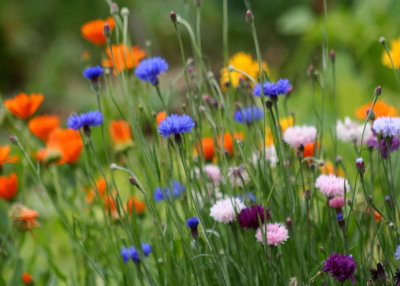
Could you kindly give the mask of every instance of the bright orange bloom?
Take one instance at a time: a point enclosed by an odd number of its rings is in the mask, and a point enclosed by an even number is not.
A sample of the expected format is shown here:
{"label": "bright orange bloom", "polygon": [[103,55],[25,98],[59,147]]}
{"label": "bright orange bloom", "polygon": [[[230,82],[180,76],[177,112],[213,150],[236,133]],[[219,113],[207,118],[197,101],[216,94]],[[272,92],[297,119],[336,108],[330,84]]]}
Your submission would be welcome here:
{"label": "bright orange bloom", "polygon": [[4,199],[5,200],[9,200],[13,198],[16,195],[18,186],[18,182],[17,177],[15,173],[11,173],[10,177],[4,176],[0,176],[0,198]]}
{"label": "bright orange bloom", "polygon": [[43,141],[45,142],[48,138],[52,131],[59,127],[60,123],[59,119],[57,116],[53,115],[42,115],[31,119],[28,124],[28,126],[32,133]]}
{"label": "bright orange bloom", "polygon": [[[382,220],[383,216],[382,218],[382,215],[378,214],[380,213],[378,212],[377,211],[373,209],[374,213],[374,219],[376,223],[377,223]],[[367,215],[369,216],[370,214],[369,207],[367,210]]]}
{"label": "bright orange bloom", "polygon": [[201,146],[199,141],[198,143],[198,149],[201,155],[201,153],[203,148],[204,154],[204,158],[207,160],[212,160],[215,154],[214,141],[214,139],[210,137],[209,137],[202,138],[201,143]]}
{"label": "bright orange bloom", "polygon": [[[137,66],[140,62],[146,55],[145,51],[140,49],[139,46],[134,46],[130,51],[128,46],[124,46],[122,43],[117,45],[112,45],[112,55],[110,49],[108,47],[106,50],[108,56],[108,60],[103,60],[102,65],[109,68],[114,67],[114,64],[112,56],[114,56],[116,67],[116,69],[120,74],[121,70],[130,69]],[[116,73],[115,69],[113,73]]]}
{"label": "bright orange bloom", "polygon": [[167,116],[166,112],[164,111],[159,112],[156,116],[156,119],[159,126],[160,124]]}
{"label": "bright orange bloom", "polygon": [[10,220],[12,224],[17,230],[22,231],[29,231],[34,227],[38,226],[39,224],[36,219],[39,217],[39,213],[37,211],[30,209],[19,203],[16,203],[11,206],[9,213]]}
{"label": "bright orange bloom", "polygon": [[110,195],[104,199],[104,207],[106,211],[111,213],[114,217],[118,217],[118,214],[116,208],[115,203],[112,196]]}
{"label": "bright orange bloom", "polygon": [[117,152],[121,152],[125,151],[131,147],[132,147],[133,143],[131,130],[129,125],[126,121],[122,120],[117,121],[113,120],[110,124],[109,131],[111,139],[115,149]]}
{"label": "bright orange bloom", "polygon": [[[233,139],[231,134],[227,132],[227,133],[224,134],[223,141],[223,147],[226,152],[230,155],[232,156],[233,154]],[[244,134],[241,132],[235,132],[233,137],[237,140],[243,140],[244,138]],[[219,141],[221,145],[222,142],[222,138]]]}
{"label": "bright orange bloom", "polygon": [[132,197],[128,200],[128,205],[130,215],[131,214],[133,209],[133,205],[134,205],[136,214],[140,215],[143,214],[146,209],[145,203],[133,197]]}
{"label": "bright orange bloom", "polygon": [[34,281],[33,280],[32,276],[28,273],[24,272],[22,275],[22,279],[24,284],[27,285],[32,285],[30,284]]}
{"label": "bright orange bloom", "polygon": [[101,19],[94,20],[86,23],[81,27],[81,32],[83,37],[87,40],[91,42],[96,45],[100,45],[106,43],[107,39],[104,35],[103,30],[104,30],[104,26],[107,22],[110,27],[112,31],[113,30],[115,26],[115,22],[113,18],[112,17],[108,17],[105,21]]}
{"label": "bright orange bloom", "polygon": [[50,135],[46,144],[46,148],[38,151],[36,155],[36,159],[45,163],[49,163],[55,160],[58,160],[58,164],[69,163],[71,164],[76,162],[79,158],[83,148],[83,144],[79,132],[72,129],[55,129]]}
{"label": "bright orange bloom", "polygon": [[[102,177],[96,180],[96,188],[101,198],[104,198],[105,194],[106,194],[107,184],[105,179],[103,178],[105,177]],[[89,203],[91,203],[92,202],[94,197],[96,194],[96,193],[95,189],[91,188],[88,192],[85,198],[85,200]]]}
{"label": "bright orange bloom", "polygon": [[[375,118],[386,116],[394,117],[398,115],[398,110],[394,107],[386,104],[383,100],[377,100],[375,104],[373,110],[375,114]],[[370,110],[372,106],[372,101],[370,104],[364,105],[357,109],[356,114],[357,117],[365,120],[367,117],[367,112]]]}
{"label": "bright orange bloom", "polygon": [[38,108],[41,104],[44,98],[42,94],[33,94],[33,93],[29,96],[25,93],[21,93],[17,95],[14,98],[5,100],[4,103],[11,113],[12,113],[16,116],[22,119],[25,119],[33,115]]}
{"label": "bright orange bloom", "polygon": [[36,220],[39,215],[39,214],[37,211],[26,208],[24,208],[19,215],[19,220],[23,223],[25,224],[25,229],[28,230],[29,230],[39,225],[37,221]]}
{"label": "bright orange bloom", "polygon": [[[313,157],[314,156],[315,144],[316,143],[308,143],[304,145],[303,156],[305,158],[309,157]],[[306,162],[306,164],[312,163],[313,161],[312,159],[308,159]],[[317,147],[319,150],[320,146],[320,142],[318,142]]]}
{"label": "bright orange bloom", "polygon": [[11,147],[8,145],[4,145],[6,146],[0,146],[0,169],[6,163],[14,163],[18,161],[18,157],[16,156],[9,156],[10,150],[11,152]]}

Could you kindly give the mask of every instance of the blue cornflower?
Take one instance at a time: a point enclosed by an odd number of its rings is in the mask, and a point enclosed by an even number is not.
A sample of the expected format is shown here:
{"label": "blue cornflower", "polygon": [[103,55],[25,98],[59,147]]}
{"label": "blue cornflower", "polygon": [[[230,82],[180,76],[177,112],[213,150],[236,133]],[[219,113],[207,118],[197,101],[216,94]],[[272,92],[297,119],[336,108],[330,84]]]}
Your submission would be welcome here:
{"label": "blue cornflower", "polygon": [[374,122],[372,127],[375,132],[380,135],[384,138],[392,137],[396,137],[400,135],[400,118],[386,117],[378,117]]}
{"label": "blue cornflower", "polygon": [[141,80],[143,81],[147,81],[154,85],[158,84],[158,75],[165,72],[168,68],[168,64],[167,63],[163,58],[159,57],[155,57],[147,59],[141,61],[137,67],[135,71],[135,75]]}
{"label": "blue cornflower", "polygon": [[85,113],[80,114],[82,115],[75,114],[71,115],[68,119],[67,126],[72,129],[77,130],[78,130],[83,127],[89,127],[101,125],[103,122],[103,115],[97,109],[96,111],[92,111]]}
{"label": "blue cornflower", "polygon": [[130,255],[132,259],[135,263],[139,263],[140,262],[140,258],[139,254],[134,246],[132,246],[129,250]]}
{"label": "blue cornflower", "polygon": [[193,228],[197,229],[199,222],[197,218],[198,217],[191,217],[193,218],[189,218],[187,221],[188,228],[189,226],[191,229],[195,229]]}
{"label": "blue cornflower", "polygon": [[152,251],[150,244],[148,244],[142,243],[142,249],[145,256],[146,258]]}
{"label": "blue cornflower", "polygon": [[[163,188],[157,187],[155,190],[154,194],[154,198],[156,202],[159,202],[166,199],[170,199],[172,198],[172,194],[171,189],[170,187]],[[186,192],[186,190],[185,186],[176,181],[172,181],[171,184],[172,189],[174,198],[175,197],[177,197]]]}
{"label": "blue cornflower", "polygon": [[[264,95],[270,97],[274,95],[274,96],[283,95],[287,93],[290,89],[291,87],[290,83],[288,79],[280,79],[276,82],[268,82],[268,81],[263,84]],[[261,89],[261,84],[257,84],[254,88],[253,93],[255,96],[260,97],[262,92]]]}
{"label": "blue cornflower", "polygon": [[[246,194],[245,192],[245,197],[247,197],[250,201],[255,202],[256,202],[256,196],[251,192],[247,192]],[[242,195],[238,195],[237,198],[241,200],[243,203],[243,199]]]}
{"label": "blue cornflower", "polygon": [[236,122],[249,124],[255,121],[260,121],[263,117],[263,110],[256,106],[250,106],[236,111],[234,115],[234,119]]}
{"label": "blue cornflower", "polygon": [[190,116],[183,114],[184,115],[170,114],[172,115],[168,116],[160,123],[158,132],[163,136],[165,137],[169,137],[170,135],[174,135],[183,133],[191,131],[191,130],[195,125],[194,121],[193,120]]}
{"label": "blue cornflower", "polygon": [[343,220],[343,214],[339,214],[338,213],[337,218],[338,221]]}
{"label": "blue cornflower", "polygon": [[103,69],[102,67],[98,65],[99,66],[90,67],[85,69],[83,73],[83,76],[86,78],[92,80],[90,81],[95,81],[102,75],[104,70]]}
{"label": "blue cornflower", "polygon": [[398,246],[397,247],[395,252],[396,260],[400,260],[400,245]]}
{"label": "blue cornflower", "polygon": [[122,246],[121,253],[122,257],[125,264],[127,263],[130,257],[130,249],[123,247]]}

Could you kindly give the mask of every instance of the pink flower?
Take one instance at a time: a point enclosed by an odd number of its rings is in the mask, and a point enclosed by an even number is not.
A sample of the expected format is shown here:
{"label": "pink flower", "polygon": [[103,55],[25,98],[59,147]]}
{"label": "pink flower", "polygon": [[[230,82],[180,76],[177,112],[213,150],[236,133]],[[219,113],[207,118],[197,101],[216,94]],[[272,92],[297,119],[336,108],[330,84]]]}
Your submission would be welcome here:
{"label": "pink flower", "polygon": [[221,173],[219,167],[215,165],[209,164],[204,166],[204,171],[207,177],[208,178],[212,180],[215,185],[218,185],[220,181]]}
{"label": "pink flower", "polygon": [[279,223],[267,223],[269,224],[264,224],[262,228],[258,228],[258,229],[255,236],[258,242],[264,243],[264,237],[267,241],[267,245],[272,245],[276,246],[280,244],[283,244],[289,237],[287,228],[283,225]]}
{"label": "pink flower", "polygon": [[329,201],[329,206],[333,208],[338,209],[342,208],[344,205],[344,197],[342,196],[338,196],[340,197],[336,197],[330,200]]}
{"label": "pink flower", "polygon": [[348,181],[343,178],[334,176],[335,175],[320,175],[317,179],[315,185],[315,187],[320,189],[320,191],[328,197],[341,196],[344,194],[344,190],[346,187],[346,191],[349,191],[349,186]]}
{"label": "pink flower", "polygon": [[230,223],[234,221],[239,213],[246,207],[240,199],[236,198],[229,198],[225,199],[219,200],[211,207],[210,212],[210,216],[213,217],[216,221],[226,223]]}
{"label": "pink flower", "polygon": [[315,142],[316,135],[317,131],[315,127],[311,126],[304,125],[302,126],[298,126],[288,127],[285,132],[283,136],[284,141],[291,146],[295,148],[306,145],[307,143],[311,143]]}

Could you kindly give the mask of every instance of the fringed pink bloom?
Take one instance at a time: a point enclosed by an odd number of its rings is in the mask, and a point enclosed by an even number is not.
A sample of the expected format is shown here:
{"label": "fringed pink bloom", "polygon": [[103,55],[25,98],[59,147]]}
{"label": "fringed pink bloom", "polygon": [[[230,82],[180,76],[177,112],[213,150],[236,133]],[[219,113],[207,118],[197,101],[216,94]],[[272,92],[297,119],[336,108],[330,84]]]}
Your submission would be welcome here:
{"label": "fringed pink bloom", "polygon": [[329,206],[333,208],[338,209],[342,208],[344,205],[344,197],[342,196],[338,196],[340,197],[336,197],[330,200],[329,201]]}
{"label": "fringed pink bloom", "polygon": [[311,143],[315,142],[317,130],[314,126],[310,126],[304,125],[302,126],[298,126],[288,127],[285,132],[283,136],[284,141],[289,145],[295,148],[306,145],[307,143]]}
{"label": "fringed pink bloom", "polygon": [[270,223],[262,225],[262,228],[258,228],[258,229],[255,236],[258,242],[259,242],[263,243],[265,238],[266,239],[267,245],[272,246],[270,245],[276,246],[280,244],[283,244],[289,237],[287,228],[283,225],[279,223]]}
{"label": "fringed pink bloom", "polygon": [[204,166],[204,171],[207,177],[208,178],[216,185],[218,185],[220,181],[221,177],[221,173],[219,167],[215,165],[209,164]]}
{"label": "fringed pink bloom", "polygon": [[238,214],[246,207],[240,199],[236,198],[229,198],[225,199],[219,200],[211,207],[210,212],[210,216],[214,218],[216,221],[226,223],[230,223],[236,220]]}
{"label": "fringed pink bloom", "polygon": [[343,178],[334,176],[335,175],[320,175],[317,179],[315,185],[316,188],[319,188],[320,192],[324,194],[329,198],[337,196],[343,196],[345,187],[347,192],[348,190],[349,192],[349,186],[348,181]]}

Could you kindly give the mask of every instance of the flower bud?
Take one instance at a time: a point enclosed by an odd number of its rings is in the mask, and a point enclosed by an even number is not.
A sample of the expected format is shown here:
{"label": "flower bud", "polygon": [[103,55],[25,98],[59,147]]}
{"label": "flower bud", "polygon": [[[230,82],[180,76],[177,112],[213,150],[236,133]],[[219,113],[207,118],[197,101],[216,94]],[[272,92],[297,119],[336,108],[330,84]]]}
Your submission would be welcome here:
{"label": "flower bud", "polygon": [[308,189],[307,189],[304,194],[305,198],[307,201],[310,200],[311,196],[311,191]]}
{"label": "flower bud", "polygon": [[123,17],[127,17],[128,16],[130,12],[128,8],[127,7],[123,7],[121,10],[121,16]]}
{"label": "flower bud", "polygon": [[105,23],[103,30],[103,33],[105,37],[109,38],[111,35],[111,29],[108,23]]}
{"label": "flower bud", "polygon": [[132,176],[130,176],[129,179],[130,184],[134,186],[138,185],[137,184],[137,183],[134,177]]}
{"label": "flower bud", "polygon": [[365,172],[365,164],[362,157],[360,157],[356,159],[356,169],[359,174],[363,175]]}
{"label": "flower bud", "polygon": [[10,135],[9,138],[10,142],[17,145],[18,143],[18,137],[14,135]]}
{"label": "flower bud", "polygon": [[379,43],[384,46],[385,44],[386,46],[386,40],[383,36],[379,38]]}
{"label": "flower bud", "polygon": [[375,112],[371,109],[368,109],[366,113],[366,115],[369,120],[374,121],[376,116]]}
{"label": "flower bud", "polygon": [[116,3],[112,3],[110,10],[110,14],[113,15],[117,15],[119,12],[119,8],[117,4]]}
{"label": "flower bud", "polygon": [[201,4],[201,0],[194,0],[194,4],[199,7]]}
{"label": "flower bud", "polygon": [[385,196],[385,200],[390,207],[392,207],[392,203],[390,197],[389,196]]}
{"label": "flower bud", "polygon": [[331,50],[329,56],[331,61],[334,62],[335,62],[336,57],[335,52],[334,50]]}
{"label": "flower bud", "polygon": [[289,229],[292,225],[292,221],[290,217],[289,216],[286,220],[286,224]]}
{"label": "flower bud", "polygon": [[377,86],[374,91],[374,93],[377,97],[381,95],[382,91],[382,90],[381,86]]}
{"label": "flower bud", "polygon": [[272,104],[273,106],[272,101],[268,100],[265,102],[265,104],[267,108],[268,109],[272,109]]}
{"label": "flower bud", "polygon": [[339,164],[342,162],[342,157],[338,155],[336,158],[336,163]]}
{"label": "flower bud", "polygon": [[171,11],[170,14],[170,18],[173,23],[176,23],[177,19],[177,16],[175,12],[173,11]]}
{"label": "flower bud", "polygon": [[252,23],[254,20],[254,15],[249,9],[246,13],[246,20],[248,23]]}

